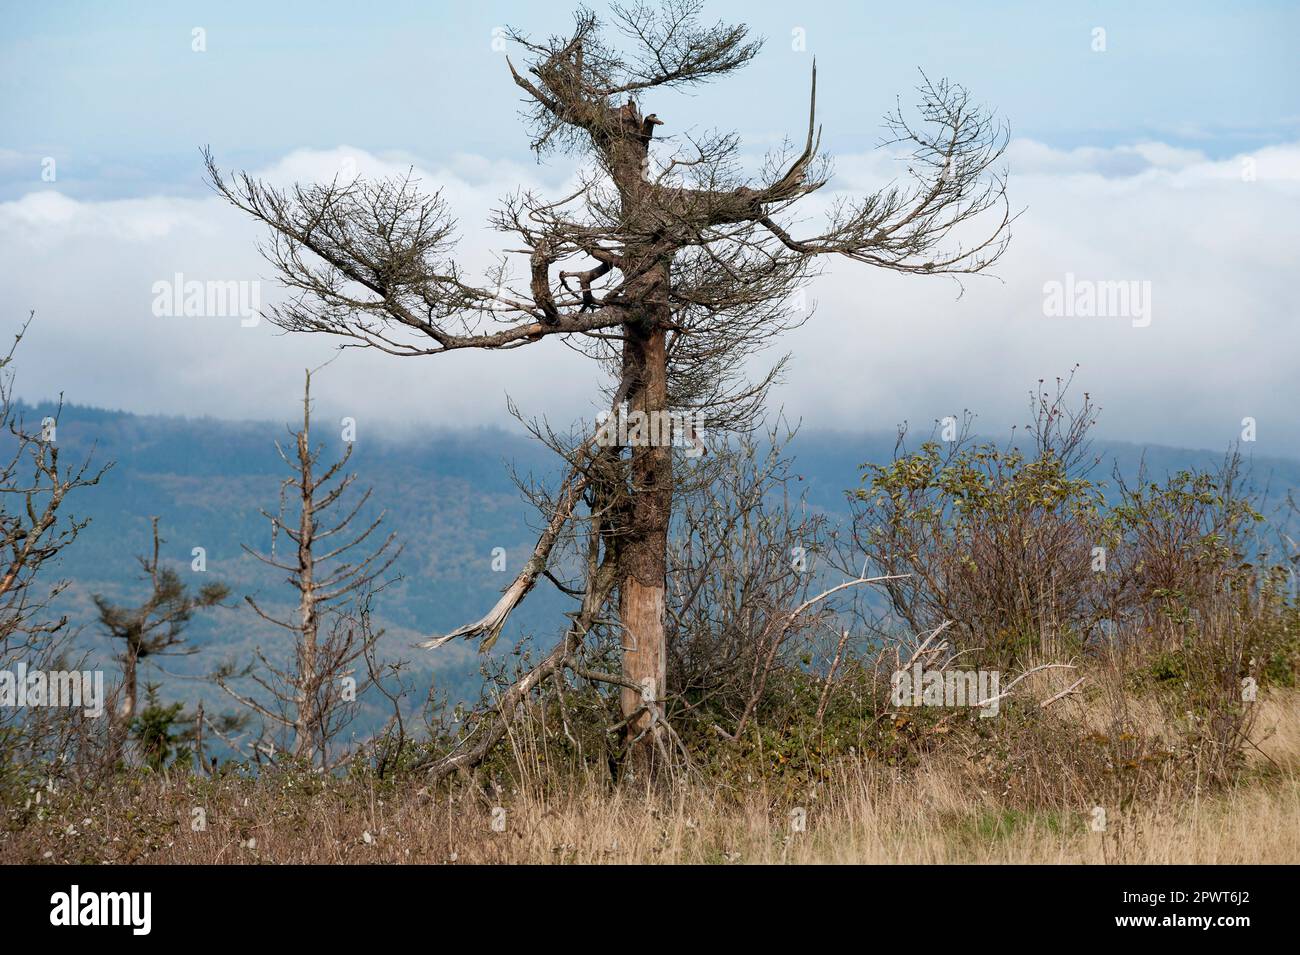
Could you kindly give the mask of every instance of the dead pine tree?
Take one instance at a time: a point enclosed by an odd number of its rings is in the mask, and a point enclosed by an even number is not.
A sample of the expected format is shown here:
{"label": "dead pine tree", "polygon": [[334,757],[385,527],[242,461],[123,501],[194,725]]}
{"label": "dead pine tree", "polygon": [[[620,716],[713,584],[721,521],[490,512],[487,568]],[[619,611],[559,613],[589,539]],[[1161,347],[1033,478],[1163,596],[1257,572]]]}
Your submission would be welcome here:
{"label": "dead pine tree", "polygon": [[122,641],[123,648],[119,656],[122,668],[121,695],[112,732],[114,755],[120,759],[138,709],[138,674],[141,663],[152,657],[166,655],[189,655],[197,650],[184,644],[185,631],[195,612],[220,605],[229,594],[227,586],[216,582],[204,584],[197,593],[191,592],[174,569],[161,566],[160,551],[163,541],[159,534],[157,516],[151,519],[152,545],[150,555],[137,557],[150,587],[150,594],[137,606],[115,605],[99,594],[93,596],[100,625],[110,638]]}
{"label": "dead pine tree", "polygon": [[[311,370],[304,380],[302,429],[292,432],[292,457],[277,443],[277,451],[293,473],[282,482],[278,513],[261,512],[271,524],[272,544],[269,556],[244,545],[245,551],[267,565],[287,573],[287,581],[297,598],[294,612],[282,616],[264,609],[252,595],[244,599],[260,618],[294,635],[294,651],[290,665],[278,664],[259,649],[257,654],[260,670],[223,667],[213,677],[225,692],[268,722],[292,733],[291,754],[320,766],[329,765],[329,743],[347,721],[344,704],[357,698],[343,691],[343,682],[383,633],[370,628],[370,597],[387,583],[384,576],[402,551],[392,532],[370,551],[362,547],[383,522],[383,513],[361,527],[353,523],[370,498],[370,488],[346,505],[340,503],[354,483],[357,475],[344,472],[353,452],[352,443],[334,463],[317,470],[324,447],[311,445]],[[247,676],[264,692],[263,699],[235,688],[235,676]],[[282,534],[291,543],[290,554],[278,554],[275,545]],[[354,686],[361,693],[368,680]]]}
{"label": "dead pine tree", "polygon": [[[910,274],[973,274],[986,270],[1005,250],[1013,217],[1006,201],[1004,172],[996,169],[1008,132],[974,105],[960,85],[923,80],[917,117],[887,116],[888,142],[906,163],[907,179],[856,199],[837,200],[809,235],[800,230],[800,202],[829,183],[829,161],[819,153],[814,65],[806,133],[753,174],[744,174],[734,133],[664,135],[672,121],[647,107],[647,100],[724,77],[746,66],[761,50],[744,25],[702,23],[698,0],[671,0],[661,6],[613,6],[609,25],[581,9],[570,33],[543,40],[508,32],[526,61],[521,70],[507,57],[511,78],[522,93],[535,151],[561,150],[584,158],[573,193],[554,200],[523,192],[507,197],[491,224],[515,240],[498,267],[476,282],[453,260],[454,224],[439,193],[425,194],[411,177],[381,180],[354,179],[280,189],[246,175],[225,178],[207,152],[209,178],[220,195],[271,228],[266,254],[293,296],[270,316],[283,329],[340,336],[345,347],[373,347],[398,356],[432,356],[465,349],[515,350],[558,338],[604,365],[611,411],[651,423],[669,413],[705,415],[709,434],[750,426],[776,370],[754,383],[743,374],[748,357],[808,315],[793,300],[827,255]],[[674,478],[674,449],[637,426],[623,447],[578,447],[532,559],[489,615],[449,635],[493,641],[512,610],[547,569],[548,556],[577,508],[602,500],[600,545],[610,559],[593,561],[581,608],[556,653],[583,635],[584,622],[611,609],[624,636],[621,687],[628,739],[646,757],[656,749],[666,669],[665,578]],[[519,688],[535,687],[540,675],[529,673]]]}

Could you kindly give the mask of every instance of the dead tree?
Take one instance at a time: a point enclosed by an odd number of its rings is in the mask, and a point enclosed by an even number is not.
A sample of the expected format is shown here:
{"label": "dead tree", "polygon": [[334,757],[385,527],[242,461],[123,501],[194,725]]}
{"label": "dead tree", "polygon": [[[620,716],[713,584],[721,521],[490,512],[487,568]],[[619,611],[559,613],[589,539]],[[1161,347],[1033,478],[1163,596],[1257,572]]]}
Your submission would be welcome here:
{"label": "dead tree", "polygon": [[[0,440],[5,444],[0,456],[0,669],[8,670],[21,659],[32,669],[49,669],[67,649],[70,638],[67,616],[50,612],[52,602],[69,586],[67,581],[47,577],[59,554],[74,541],[90,520],[69,515],[69,496],[95,485],[112,465],[94,468],[89,457],[73,464],[61,463],[57,434],[61,405],[36,428],[27,426],[13,393],[13,359],[35,313],[30,313],[6,353],[0,354]],[[29,758],[67,756],[77,730],[61,717],[65,710],[39,707],[24,710],[0,709],[0,761],[7,763]]]}
{"label": "dead tree", "polygon": [[[311,372],[305,373],[302,428],[291,432],[295,446],[291,458],[277,442],[277,451],[294,474],[282,482],[279,511],[274,514],[262,511],[272,528],[272,552],[266,556],[245,545],[243,550],[264,563],[288,574],[287,581],[297,596],[296,609],[291,616],[279,616],[265,610],[251,595],[244,599],[260,618],[294,635],[294,656],[287,667],[257,650],[261,672],[243,671],[266,695],[261,700],[233,686],[234,667],[219,669],[213,678],[229,695],[273,725],[292,731],[292,755],[328,766],[328,744],[344,723],[343,703],[350,702],[341,685],[356,663],[383,634],[370,628],[369,597],[385,585],[384,576],[402,551],[392,532],[373,550],[358,550],[383,523],[383,512],[361,528],[352,524],[371,497],[369,488],[352,502],[335,509],[357,479],[355,473],[344,473],[354,448],[351,442],[341,457],[318,474],[317,468],[324,445],[311,446]],[[276,555],[276,543],[282,533],[293,546],[291,557]],[[296,515],[288,505],[291,498],[297,502]]]}
{"label": "dead tree", "polygon": [[37,571],[72,542],[90,521],[70,519],[60,525],[60,510],[71,492],[95,485],[111,465],[92,471],[88,458],[77,466],[61,467],[57,440],[58,414],[45,418],[36,432],[27,428],[13,399],[11,362],[35,313],[31,314],[16,335],[8,352],[0,357],[0,425],[9,435],[7,452],[0,464],[0,650],[7,652],[30,648],[67,624],[64,618],[51,622],[34,619],[67,584],[55,584],[51,591],[37,595],[33,586]]}
{"label": "dead tree", "polygon": [[99,594],[93,596],[101,627],[110,638],[122,641],[123,648],[119,657],[122,667],[121,695],[113,733],[115,755],[119,758],[138,708],[138,670],[141,663],[151,657],[165,655],[188,655],[197,651],[184,645],[184,633],[196,610],[217,607],[230,593],[225,585],[214,582],[203,585],[196,594],[191,592],[174,569],[160,566],[160,549],[163,542],[159,535],[157,517],[152,517],[152,547],[150,555],[137,558],[150,585],[150,592],[145,601],[136,606],[115,605]]}
{"label": "dead tree", "polygon": [[[758,176],[742,175],[733,133],[656,139],[667,121],[642,108],[645,98],[667,90],[691,88],[744,67],[762,46],[743,25],[701,24],[699,0],[670,0],[661,9],[612,7],[612,34],[591,11],[578,11],[571,33],[542,41],[511,32],[528,63],[521,72],[507,59],[513,81],[523,93],[535,151],[562,149],[586,157],[575,192],[553,201],[525,191],[507,198],[491,224],[516,239],[523,266],[516,283],[508,259],[478,283],[453,260],[454,226],[440,194],[423,194],[414,179],[335,181],[280,190],[244,174],[227,180],[207,153],[209,177],[219,194],[272,229],[265,252],[293,296],[270,316],[283,329],[341,336],[344,347],[373,347],[398,356],[431,356],[464,349],[514,349],[557,338],[599,360],[610,372],[611,411],[627,408],[628,419],[703,412],[710,432],[748,425],[772,377],[748,383],[742,365],[779,332],[806,319],[791,298],[815,273],[819,257],[832,254],[893,271],[927,275],[980,273],[1000,256],[1010,238],[1004,173],[993,169],[1006,145],[1007,131],[972,104],[962,87],[926,80],[920,88],[919,121],[890,115],[888,144],[901,148],[910,178],[871,195],[835,202],[819,229],[806,236],[795,226],[798,203],[829,183],[829,163],[818,152],[815,66],[807,129],[798,145],[773,156]],[[648,741],[661,711],[665,674],[665,573],[674,481],[674,449],[638,434],[612,450],[589,443],[570,455],[572,467],[530,564],[487,616],[453,635],[491,640],[539,576],[572,511],[592,490],[594,462],[610,474],[600,547],[618,558],[612,573],[623,642],[624,705],[632,737]],[[587,597],[600,594],[598,581],[587,581]]]}

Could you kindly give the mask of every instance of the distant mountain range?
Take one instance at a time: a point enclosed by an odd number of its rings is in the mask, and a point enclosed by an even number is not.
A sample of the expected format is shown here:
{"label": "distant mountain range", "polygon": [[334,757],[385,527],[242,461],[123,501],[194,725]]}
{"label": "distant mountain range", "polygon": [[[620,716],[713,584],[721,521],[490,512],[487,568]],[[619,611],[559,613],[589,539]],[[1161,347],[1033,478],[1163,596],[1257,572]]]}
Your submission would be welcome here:
{"label": "distant mountain range", "polygon": [[[265,552],[270,548],[270,525],[260,512],[277,510],[280,482],[289,474],[273,446],[287,437],[294,409],[286,408],[285,422],[237,422],[150,416],[66,405],[59,416],[58,441],[65,463],[92,452],[97,463],[114,463],[99,485],[69,497],[68,511],[92,523],[63,555],[57,573],[72,580],[61,607],[82,630],[78,638],[107,664],[114,649],[97,630],[91,596],[100,592],[115,602],[136,603],[146,594],[137,559],[150,545],[149,517],[159,516],[166,560],[197,584],[216,579],[231,586],[232,605],[195,621],[189,637],[200,653],[162,661],[171,676],[160,676],[167,697],[217,699],[205,684],[184,679],[208,671],[225,658],[247,661],[254,646],[282,646],[286,636],[258,619],[241,599],[251,593],[263,606],[288,608],[291,595],[279,574],[243,552],[241,543]],[[394,568],[404,579],[383,593],[376,607],[386,655],[408,658],[420,697],[431,679],[454,699],[474,697],[479,681],[477,656],[471,645],[448,645],[432,652],[412,648],[419,639],[448,631],[481,615],[517,571],[536,540],[537,515],[521,498],[509,470],[543,479],[556,477],[556,457],[533,440],[498,429],[429,432],[399,440],[374,437],[356,441],[350,466],[359,488],[374,487],[369,514],[386,511],[385,525],[398,533],[406,548]],[[861,465],[889,461],[897,440],[892,433],[857,434],[802,430],[788,447],[810,504],[833,516],[846,514],[845,490],[859,484]],[[1143,455],[1154,478],[1182,468],[1215,466],[1223,453],[1097,441],[1092,448],[1105,459],[1097,477],[1108,478],[1113,463],[1130,475]],[[513,617],[499,653],[531,634],[546,642],[557,632],[570,602],[551,587],[539,585]],[[1252,463],[1252,481],[1266,492],[1265,510],[1276,508],[1300,482],[1300,460],[1256,458]],[[338,428],[318,428],[313,436],[327,445],[325,459],[344,450]],[[206,550],[207,574],[191,572],[191,551],[198,545]],[[54,412],[47,403],[22,407],[29,422]],[[492,571],[492,551],[505,548],[506,572]]]}

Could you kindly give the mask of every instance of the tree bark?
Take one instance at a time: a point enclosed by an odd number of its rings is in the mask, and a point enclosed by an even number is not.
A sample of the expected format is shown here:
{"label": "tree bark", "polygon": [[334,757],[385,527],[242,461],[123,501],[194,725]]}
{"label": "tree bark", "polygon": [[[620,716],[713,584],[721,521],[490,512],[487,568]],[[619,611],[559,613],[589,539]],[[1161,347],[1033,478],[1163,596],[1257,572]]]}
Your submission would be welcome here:
{"label": "tree bark", "polygon": [[642,689],[621,688],[620,693],[629,772],[650,775],[659,736],[666,668],[665,599],[668,532],[672,501],[672,447],[661,445],[656,413],[667,412],[667,329],[673,319],[669,300],[672,248],[658,241],[664,224],[646,175],[649,145],[655,124],[642,116],[632,99],[609,115],[609,138],[602,144],[629,232],[641,238],[622,249],[622,270],[630,279],[624,296],[634,311],[623,327],[623,379],[632,384],[628,394],[629,414],[643,412],[648,423],[644,440],[630,440],[630,491],[618,527],[619,616],[622,626],[622,677]]}
{"label": "tree bark", "polygon": [[110,729],[110,742],[112,759],[118,762],[125,758],[127,740],[129,739],[131,726],[137,708],[138,650],[128,642],[123,658],[121,701]]}
{"label": "tree bark", "polygon": [[128,730],[136,712],[137,702],[137,651],[129,646],[123,658],[123,687],[122,700],[119,710],[119,723]]}
{"label": "tree bark", "polygon": [[[655,721],[662,713],[666,667],[665,602],[667,545],[672,499],[672,448],[658,442],[660,428],[647,428],[649,443],[635,443],[631,450],[631,486],[620,556],[620,619],[623,626],[623,677],[642,688],[641,692],[625,687],[620,691],[631,770],[650,770],[660,730]],[[638,383],[631,396],[629,412],[642,411],[652,422],[656,412],[667,412],[667,370],[666,337],[669,267],[666,261],[654,268],[644,292],[646,322],[625,327],[624,373]]]}
{"label": "tree bark", "polygon": [[315,532],[314,511],[315,504],[310,443],[310,420],[309,391],[304,393],[304,426],[298,437],[301,489],[301,509],[298,548],[301,639],[296,707],[294,755],[314,760],[318,749],[317,732],[317,654],[318,620],[316,610],[313,549]]}

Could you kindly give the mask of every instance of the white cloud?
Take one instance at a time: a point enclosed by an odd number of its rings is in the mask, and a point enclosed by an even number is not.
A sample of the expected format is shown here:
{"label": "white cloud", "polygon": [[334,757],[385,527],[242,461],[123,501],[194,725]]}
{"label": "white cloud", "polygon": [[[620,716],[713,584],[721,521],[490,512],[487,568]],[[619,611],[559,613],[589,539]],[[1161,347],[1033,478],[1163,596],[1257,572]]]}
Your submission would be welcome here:
{"label": "white cloud", "polygon": [[1025,139],[1014,142],[1008,152],[1009,160],[1018,175],[1078,175],[1085,174],[1112,177],[1134,176],[1153,170],[1176,170],[1205,160],[1205,155],[1197,151],[1149,142],[1111,148],[1081,147],[1068,150],[1059,150],[1032,140]]}
{"label": "white cloud", "polygon": [[[794,406],[809,409],[808,423],[871,427],[907,420],[926,429],[935,418],[970,407],[992,426],[1024,421],[1026,392],[1039,379],[1065,375],[1079,362],[1078,388],[1090,391],[1104,405],[1103,432],[1126,439],[1220,447],[1237,437],[1243,415],[1269,422],[1257,445],[1261,452],[1294,455],[1300,433],[1292,411],[1300,395],[1292,365],[1300,349],[1291,279],[1300,229],[1300,146],[1275,147],[1254,153],[1256,179],[1244,182],[1242,156],[1218,161],[1148,143],[1140,150],[1147,167],[1119,177],[1117,156],[1139,155],[1138,150],[1056,151],[1039,144],[1017,143],[1010,156],[1013,202],[1028,209],[1016,223],[1011,248],[996,270],[1005,284],[973,279],[959,302],[944,280],[901,277],[837,263],[821,284],[819,316],[787,340],[795,356],[816,354],[816,359],[795,362],[787,389]],[[1151,326],[1137,329],[1127,319],[1050,319],[1043,316],[1043,285],[1068,273],[1083,279],[1150,281],[1153,301]]]}
{"label": "white cloud", "polygon": [[[1222,161],[1156,142],[1106,149],[1056,150],[1039,143],[1017,140],[1009,154],[1014,204],[1027,207],[998,273],[1003,281],[970,280],[964,297],[945,279],[905,277],[837,260],[812,290],[819,314],[775,346],[795,356],[778,400],[812,427],[889,428],[904,418],[919,426],[963,408],[975,409],[990,426],[1022,420],[1025,394],[1039,377],[1055,377],[1081,362],[1079,384],[1101,400],[1105,433],[1137,440],[1221,447],[1236,436],[1243,415],[1259,419],[1260,452],[1291,454],[1300,431],[1294,411],[1300,396],[1292,366],[1300,347],[1291,282],[1300,225],[1300,144],[1277,146]],[[146,412],[266,418],[291,418],[302,369],[330,357],[333,343],[321,336],[284,336],[267,326],[241,328],[238,319],[154,317],[151,284],[179,272],[199,280],[270,279],[270,269],[255,250],[261,231],[214,197],[81,201],[46,187],[0,205],[0,266],[11,327],[36,307],[39,318],[17,364],[19,394],[34,399],[65,391],[68,400]],[[506,421],[506,392],[527,410],[562,423],[591,412],[599,371],[556,342],[506,352],[403,359],[354,351],[333,364],[318,386],[323,406],[368,421],[468,425]],[[408,158],[342,148],[291,153],[263,173],[274,182],[327,178],[353,164],[361,175],[404,173],[410,166],[428,189],[439,186],[461,227],[467,261],[480,268],[507,238],[486,231],[483,224],[500,197],[522,185],[559,196],[564,184],[539,180],[544,170],[466,156],[429,170]],[[1150,281],[1153,305],[1151,327],[1135,328],[1124,319],[1048,319],[1042,314],[1043,284],[1068,273],[1084,279]],[[874,188],[903,169],[888,156],[874,153],[838,159],[836,189]],[[1246,158],[1254,158],[1253,181],[1242,180]]]}

